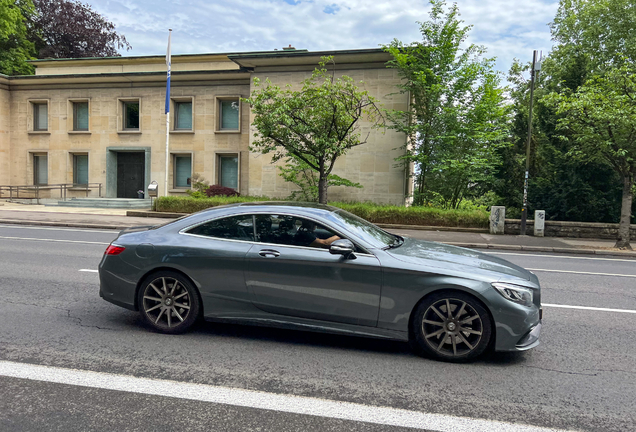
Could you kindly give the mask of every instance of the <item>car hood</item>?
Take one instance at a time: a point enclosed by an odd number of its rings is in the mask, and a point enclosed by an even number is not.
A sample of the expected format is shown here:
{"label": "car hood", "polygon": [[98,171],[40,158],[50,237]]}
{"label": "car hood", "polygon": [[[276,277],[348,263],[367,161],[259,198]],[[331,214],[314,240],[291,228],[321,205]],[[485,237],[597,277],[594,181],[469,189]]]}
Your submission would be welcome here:
{"label": "car hood", "polygon": [[[392,257],[401,261],[416,264],[424,264],[435,267],[456,270],[458,266],[465,266],[491,272],[495,272],[500,274],[535,282],[535,278],[533,274],[523,268],[503,259],[469,249],[405,237],[404,243],[398,247],[387,251]],[[507,279],[504,277],[499,279]]]}

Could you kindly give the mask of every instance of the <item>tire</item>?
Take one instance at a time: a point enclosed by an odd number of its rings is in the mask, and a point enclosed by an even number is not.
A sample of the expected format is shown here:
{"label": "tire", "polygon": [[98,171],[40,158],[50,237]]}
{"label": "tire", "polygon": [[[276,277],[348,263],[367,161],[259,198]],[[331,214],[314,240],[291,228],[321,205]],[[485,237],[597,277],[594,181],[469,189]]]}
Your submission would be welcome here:
{"label": "tire", "polygon": [[492,333],[492,327],[490,314],[478,300],[472,296],[458,291],[440,291],[425,297],[415,309],[413,318],[411,322],[410,335],[411,346],[420,355],[438,360],[453,362],[465,362],[476,358],[482,354],[489,345]]}
{"label": "tire", "polygon": [[200,312],[200,303],[197,290],[189,280],[179,273],[168,271],[162,271],[149,275],[143,282],[138,293],[138,303],[140,313],[144,321],[157,331],[169,334],[178,334],[187,331],[196,321]]}

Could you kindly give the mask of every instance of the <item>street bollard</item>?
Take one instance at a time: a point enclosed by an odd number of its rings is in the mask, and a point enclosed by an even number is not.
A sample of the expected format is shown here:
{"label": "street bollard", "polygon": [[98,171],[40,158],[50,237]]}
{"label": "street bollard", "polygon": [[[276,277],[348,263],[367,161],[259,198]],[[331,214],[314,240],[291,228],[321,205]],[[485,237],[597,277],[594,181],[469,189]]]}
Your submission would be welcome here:
{"label": "street bollard", "polygon": [[505,228],[505,206],[491,206],[490,223],[490,234],[499,234],[503,235]]}
{"label": "street bollard", "polygon": [[543,210],[535,210],[534,221],[534,236],[539,237],[544,237],[545,219],[545,211]]}

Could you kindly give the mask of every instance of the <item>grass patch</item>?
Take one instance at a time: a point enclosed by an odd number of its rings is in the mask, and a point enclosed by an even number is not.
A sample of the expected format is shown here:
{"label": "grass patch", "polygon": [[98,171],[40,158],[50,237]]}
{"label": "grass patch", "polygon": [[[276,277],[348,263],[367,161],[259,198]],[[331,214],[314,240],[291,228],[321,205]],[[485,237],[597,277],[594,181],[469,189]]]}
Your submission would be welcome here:
{"label": "grass patch", "polygon": [[[455,227],[489,228],[489,214],[485,209],[463,210],[447,210],[430,207],[406,207],[368,203],[355,203],[331,202],[330,205],[341,208],[374,223]],[[170,197],[159,197],[155,202],[155,211],[182,213],[193,213],[211,207],[236,203],[262,201],[268,201],[267,197],[251,197],[247,196],[235,197],[214,197],[202,199],[196,199],[189,197]]]}

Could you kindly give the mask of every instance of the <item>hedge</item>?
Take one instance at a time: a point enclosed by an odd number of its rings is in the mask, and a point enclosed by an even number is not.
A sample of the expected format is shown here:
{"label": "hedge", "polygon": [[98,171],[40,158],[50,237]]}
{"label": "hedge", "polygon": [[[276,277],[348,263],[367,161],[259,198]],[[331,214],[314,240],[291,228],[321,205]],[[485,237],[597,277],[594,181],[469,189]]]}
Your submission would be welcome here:
{"label": "hedge", "polygon": [[[487,228],[489,224],[489,213],[485,210],[448,210],[430,207],[407,207],[366,203],[331,202],[330,205],[341,208],[374,223],[455,227]],[[205,199],[196,199],[188,197],[160,197],[155,202],[155,211],[183,213],[193,213],[211,207],[228,204],[245,202],[266,201],[266,197],[256,197],[243,196],[239,197],[213,197]]]}

